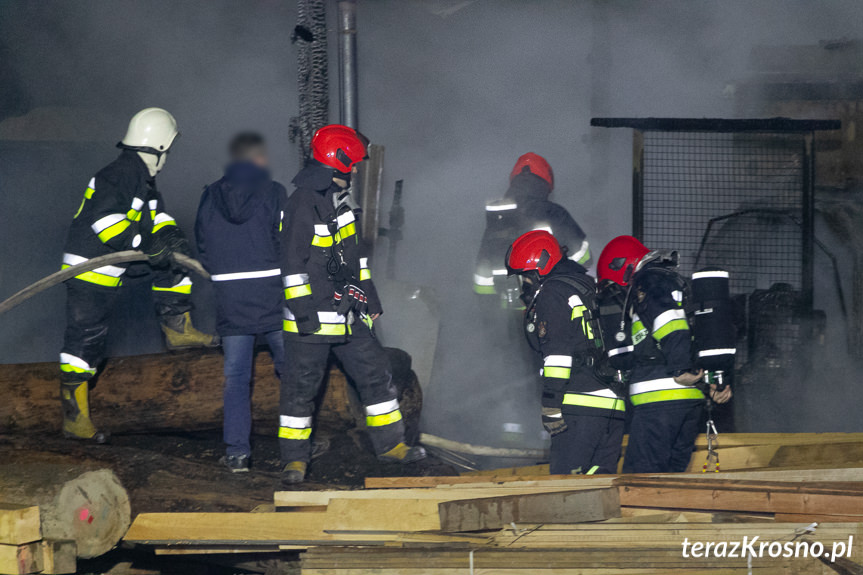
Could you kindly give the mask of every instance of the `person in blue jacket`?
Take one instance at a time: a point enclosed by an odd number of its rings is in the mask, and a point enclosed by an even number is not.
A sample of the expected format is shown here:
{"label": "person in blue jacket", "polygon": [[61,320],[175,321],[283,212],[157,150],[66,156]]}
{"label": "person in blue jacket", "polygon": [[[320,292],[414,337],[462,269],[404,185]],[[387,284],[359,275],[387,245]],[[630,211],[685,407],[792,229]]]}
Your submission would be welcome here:
{"label": "person in blue jacket", "polygon": [[284,345],[282,333],[282,316],[285,303],[280,268],[282,249],[284,207],[287,200],[286,188],[271,178],[265,141],[260,134],[245,131],[235,136],[229,145],[230,161],[222,178],[206,187],[199,206],[195,230],[200,261],[211,274],[217,308],[217,331],[221,335],[224,355],[224,440],[227,447],[222,461],[233,473],[249,471],[251,420],[251,381],[255,341],[257,336],[264,338],[271,352],[278,376],[284,362]]}

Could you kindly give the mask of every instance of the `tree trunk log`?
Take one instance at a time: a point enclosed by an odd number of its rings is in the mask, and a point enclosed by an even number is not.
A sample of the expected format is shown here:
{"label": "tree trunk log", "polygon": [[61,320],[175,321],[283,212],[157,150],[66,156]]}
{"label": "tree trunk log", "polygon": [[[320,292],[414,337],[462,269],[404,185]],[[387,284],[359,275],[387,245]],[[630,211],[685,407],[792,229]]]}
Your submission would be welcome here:
{"label": "tree trunk log", "polygon": [[[146,355],[111,359],[93,382],[90,397],[92,417],[98,426],[115,433],[213,429],[222,426],[222,408],[223,356],[216,351],[189,351],[180,353]],[[56,363],[0,365],[0,388],[5,390],[5,400],[0,403],[0,434],[24,431],[59,432],[61,419],[58,368]],[[359,399],[343,373],[333,367],[320,402],[317,424],[321,429],[335,431],[352,428],[364,420]],[[273,434],[278,425],[279,386],[269,353],[258,353],[254,368],[253,412],[255,432]],[[416,427],[422,402],[419,385],[410,367],[410,356],[399,350],[388,348],[393,370],[393,379],[403,401],[403,414],[409,427]]]}
{"label": "tree trunk log", "polygon": [[39,506],[42,526],[42,535],[44,539],[72,540],[76,542],[78,556],[84,558],[96,557],[110,551],[124,535],[130,524],[130,504],[128,494],[112,471],[108,469],[92,469],[89,465],[62,463],[17,461],[14,465],[5,465],[0,477],[0,501]]}

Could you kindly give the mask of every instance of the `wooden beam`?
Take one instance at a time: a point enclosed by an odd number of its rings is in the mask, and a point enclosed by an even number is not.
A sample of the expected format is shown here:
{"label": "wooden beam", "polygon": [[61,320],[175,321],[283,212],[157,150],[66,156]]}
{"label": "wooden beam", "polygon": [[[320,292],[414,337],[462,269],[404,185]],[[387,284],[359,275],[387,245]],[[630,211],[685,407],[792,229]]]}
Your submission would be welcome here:
{"label": "wooden beam", "polygon": [[12,545],[0,544],[0,573],[9,575],[28,574],[38,573],[43,569],[41,545],[40,542],[33,542],[21,545]]}
{"label": "wooden beam", "polygon": [[0,502],[0,544],[19,545],[32,542],[41,539],[41,525],[38,505],[19,505]]}
{"label": "wooden beam", "polygon": [[537,485],[525,485],[521,483],[511,485],[490,485],[484,488],[469,485],[466,489],[459,486],[450,488],[430,489],[417,488],[392,490],[388,489],[345,490],[327,491],[278,491],[273,495],[276,508],[326,507],[335,499],[411,500],[415,499],[432,500],[440,502],[464,499],[473,499],[565,491],[571,491],[612,486],[612,479],[583,482],[568,480],[541,483]]}
{"label": "wooden beam", "polygon": [[333,538],[323,530],[328,514],[309,512],[305,513],[151,513],[138,515],[124,538],[126,542],[151,545],[189,545],[193,546],[208,545],[252,545],[263,543],[272,545],[289,544],[307,545],[332,543]]}
{"label": "wooden beam", "polygon": [[77,547],[75,541],[71,540],[46,540],[40,541],[43,561],[43,568],[41,572],[46,575],[55,575],[72,574],[77,572]]}

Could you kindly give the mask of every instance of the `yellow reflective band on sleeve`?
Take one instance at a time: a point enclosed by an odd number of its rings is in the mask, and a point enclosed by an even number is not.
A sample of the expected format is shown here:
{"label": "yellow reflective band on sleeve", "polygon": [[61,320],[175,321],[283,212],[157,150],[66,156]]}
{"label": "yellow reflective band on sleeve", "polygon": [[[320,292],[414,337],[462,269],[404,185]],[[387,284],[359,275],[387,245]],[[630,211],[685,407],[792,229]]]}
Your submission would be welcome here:
{"label": "yellow reflective band on sleeve", "polygon": [[585,394],[565,393],[563,400],[563,405],[568,405],[588,407],[618,411],[625,411],[625,401],[618,398],[613,398],[603,397]]}
{"label": "yellow reflective band on sleeve", "polygon": [[185,282],[176,286],[168,287],[164,287],[152,286],[152,291],[157,292],[167,292],[183,294],[191,294],[192,286],[191,282]]}
{"label": "yellow reflective band on sleeve", "polygon": [[496,295],[496,290],[494,285],[484,285],[474,284],[473,290],[476,294],[485,295]]}
{"label": "yellow reflective band on sleeve", "polygon": [[673,320],[667,323],[655,332],[653,334],[654,339],[661,340],[668,335],[676,331],[688,331],[689,329],[688,322],[684,319],[679,319],[677,320]]}
{"label": "yellow reflective band on sleeve", "polygon": [[88,187],[85,191],[84,195],[85,199],[92,199],[93,195],[94,195],[95,191],[92,187]]}
{"label": "yellow reflective band on sleeve", "polygon": [[[333,336],[342,336],[346,334],[346,328],[344,324],[329,324],[323,323],[318,331],[317,330],[313,335]],[[295,320],[283,320],[283,330],[290,333],[300,333]]]}
{"label": "yellow reflective band on sleeve", "polygon": [[104,243],[114,238],[125,231],[132,224],[127,218],[116,223],[101,231],[98,235],[99,239]]}
{"label": "yellow reflective band on sleeve", "polygon": [[572,310],[571,320],[574,321],[580,318],[581,322],[582,331],[589,340],[594,340],[594,335],[591,327],[584,315],[587,310],[586,306],[582,305],[577,305]]}
{"label": "yellow reflective band on sleeve", "polygon": [[296,286],[285,288],[285,299],[292,299],[305,296],[312,294],[310,283]]}
{"label": "yellow reflective band on sleeve", "polygon": [[600,469],[599,466],[595,465],[594,465],[584,474],[587,475],[594,475]]}
{"label": "yellow reflective band on sleeve", "polygon": [[360,272],[359,277],[360,281],[370,280],[371,278],[371,273],[369,269],[361,269]]}
{"label": "yellow reflective band on sleeve", "polygon": [[571,368],[559,367],[551,367],[547,366],[543,368],[543,373],[544,377],[556,378],[563,379],[569,379],[571,375]]}
{"label": "yellow reflective band on sleeve", "polygon": [[155,225],[154,226],[152,230],[152,233],[154,233],[165,227],[170,226],[176,226],[176,221],[172,219],[171,220],[165,221]]}
{"label": "yellow reflective band on sleeve", "polygon": [[140,221],[141,219],[141,212],[139,211],[133,210],[129,210],[126,215],[127,219],[130,221]]}
{"label": "yellow reflective band on sleeve", "polygon": [[278,437],[283,439],[298,440],[306,440],[310,438],[312,430],[311,428],[296,429],[288,427],[279,427]]}
{"label": "yellow reflective band on sleeve", "polygon": [[[123,284],[121,278],[107,275],[93,271],[89,271],[75,276],[75,279],[98,285],[110,287],[118,287]],[[69,264],[64,264],[61,269],[65,269],[71,267]]]}
{"label": "yellow reflective band on sleeve", "polygon": [[631,403],[635,406],[663,401],[695,399],[701,400],[705,398],[702,392],[696,388],[684,388],[686,389],[662,390],[654,391],[633,395],[630,398]]}
{"label": "yellow reflective band on sleeve", "polygon": [[379,427],[392,424],[402,420],[401,410],[397,409],[396,410],[385,414],[366,417],[366,425],[369,427]]}

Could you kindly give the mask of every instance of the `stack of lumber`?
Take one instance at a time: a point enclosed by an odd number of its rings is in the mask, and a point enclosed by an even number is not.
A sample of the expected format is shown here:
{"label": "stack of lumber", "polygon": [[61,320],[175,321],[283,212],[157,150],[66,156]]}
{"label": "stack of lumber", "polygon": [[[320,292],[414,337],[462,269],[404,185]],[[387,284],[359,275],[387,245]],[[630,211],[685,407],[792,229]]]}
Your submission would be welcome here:
{"label": "stack of lumber", "polygon": [[[863,573],[859,543],[863,530],[863,465],[854,466],[857,455],[842,457],[839,445],[851,446],[852,453],[861,438],[853,434],[790,437],[774,435],[724,437],[726,449],[749,448],[758,470],[709,473],[592,476],[552,476],[530,467],[526,476],[509,469],[496,475],[470,475],[445,477],[367,478],[364,491],[277,491],[271,511],[260,513],[141,514],[136,518],[125,539],[128,543],[151,546],[158,555],[221,555],[259,553],[288,560],[298,556],[302,575],[411,575],[500,574],[622,575],[770,573],[794,574]],[[836,557],[795,557],[699,556],[683,554],[683,542],[739,542],[756,537],[763,543],[821,543],[829,556],[839,545]],[[788,447],[817,446],[834,454],[837,468],[797,469],[800,460]],[[825,460],[813,449],[809,454],[817,461]]]}
{"label": "stack of lumber", "polygon": [[75,573],[77,568],[77,550],[75,541],[43,538],[39,507],[0,503],[0,573],[13,575],[38,573],[49,574],[62,574]]}
{"label": "stack of lumber", "polygon": [[57,573],[75,573],[77,558],[97,557],[111,550],[119,541],[128,528],[131,519],[128,495],[113,473],[106,469],[91,469],[75,465],[51,463],[21,463],[5,466],[0,474],[0,574]]}

